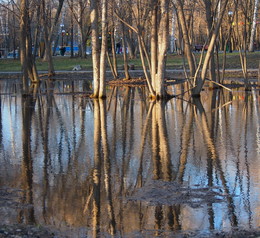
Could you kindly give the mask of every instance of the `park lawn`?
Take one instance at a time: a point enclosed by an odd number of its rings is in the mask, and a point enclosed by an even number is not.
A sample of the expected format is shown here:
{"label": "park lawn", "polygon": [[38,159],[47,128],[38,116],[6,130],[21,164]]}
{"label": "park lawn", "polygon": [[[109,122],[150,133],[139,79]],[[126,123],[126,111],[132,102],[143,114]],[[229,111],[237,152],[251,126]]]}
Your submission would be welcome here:
{"label": "park lawn", "polygon": [[[92,60],[90,55],[86,59],[76,58],[71,58],[68,56],[57,56],[53,57],[54,67],[56,71],[60,71],[64,70],[67,71],[71,71],[75,65],[80,65],[83,70],[92,70]],[[20,61],[16,59],[0,59],[0,72],[14,72],[21,71]],[[179,69],[183,68],[183,55],[169,54],[167,57],[167,64],[166,62],[167,69]],[[239,52],[234,52],[232,53],[227,53],[227,58],[226,69],[241,68],[240,61]],[[259,66],[260,56],[260,52],[247,53],[247,64],[249,69],[257,69]],[[36,59],[37,67],[38,71],[48,71],[48,63],[41,60],[43,59]],[[137,59],[130,59],[128,64],[133,64],[135,67],[135,69],[141,69],[142,67],[140,59],[136,58]],[[123,59],[122,55],[117,55],[118,66],[123,65]],[[222,67],[223,53],[219,53],[219,63],[221,69]],[[198,63],[200,55],[199,53],[194,53]],[[187,66],[187,62],[185,59],[185,63]]]}

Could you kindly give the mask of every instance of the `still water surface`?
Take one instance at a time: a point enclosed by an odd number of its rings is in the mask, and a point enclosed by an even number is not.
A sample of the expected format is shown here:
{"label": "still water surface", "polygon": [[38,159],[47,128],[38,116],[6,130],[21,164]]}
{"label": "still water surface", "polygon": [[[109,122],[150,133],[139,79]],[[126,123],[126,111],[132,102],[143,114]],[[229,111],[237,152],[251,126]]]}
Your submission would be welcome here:
{"label": "still water surface", "polygon": [[[259,91],[246,92],[235,90],[231,93],[224,91],[204,91],[200,100],[190,101],[189,97],[172,99],[167,102],[149,102],[144,88],[108,88],[108,97],[106,101],[89,99],[82,92],[87,88],[83,81],[69,82],[55,82],[51,91],[45,88],[42,94],[34,100],[22,97],[17,91],[19,86],[14,82],[5,83],[3,80],[0,84],[1,89],[0,146],[0,192],[10,195],[7,201],[0,197],[0,224],[34,224],[51,227],[65,232],[70,237],[95,237],[99,235],[109,237],[114,234],[118,237],[141,237],[168,236],[173,238],[175,234],[191,232],[229,231],[237,227],[245,229],[259,229],[260,223],[260,126],[260,102]],[[178,94],[186,90],[179,85],[168,87],[171,92]]]}

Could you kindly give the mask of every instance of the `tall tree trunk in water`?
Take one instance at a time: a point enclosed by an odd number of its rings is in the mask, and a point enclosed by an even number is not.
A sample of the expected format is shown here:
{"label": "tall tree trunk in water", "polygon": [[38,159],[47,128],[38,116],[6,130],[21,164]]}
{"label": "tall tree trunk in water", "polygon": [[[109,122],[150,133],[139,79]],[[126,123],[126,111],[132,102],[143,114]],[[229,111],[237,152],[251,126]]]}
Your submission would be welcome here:
{"label": "tall tree trunk in water", "polygon": [[90,13],[92,32],[92,50],[93,72],[93,80],[94,88],[92,96],[94,98],[105,98],[106,96],[105,79],[106,81],[106,62],[107,42],[107,0],[102,0],[101,5],[102,13],[102,34],[101,49],[101,53],[99,53],[99,40],[98,17],[98,4],[96,0],[91,0],[91,15]]}
{"label": "tall tree trunk in water", "polygon": [[102,12],[102,41],[101,46],[100,65],[100,79],[99,98],[105,98],[106,96],[105,79],[106,81],[106,61],[107,43],[107,32],[108,34],[107,27],[107,0],[102,0],[102,8],[101,6]]}
{"label": "tall tree trunk in water", "polygon": [[93,71],[93,97],[98,97],[99,95],[99,87],[100,65],[99,67],[100,62],[99,43],[98,24],[98,4],[96,0],[91,0],[91,10],[90,17],[91,21],[92,37],[91,36],[92,42],[92,51]]}
{"label": "tall tree trunk in water", "polygon": [[[208,68],[209,64],[215,44],[219,31],[222,21],[226,8],[228,1],[229,0],[226,0],[222,2],[222,7],[221,11],[219,15],[219,18],[214,31],[210,39],[208,48],[203,64],[201,72],[201,75],[196,74],[195,78],[194,79],[194,84],[192,90],[192,95],[195,96],[199,96],[205,81]],[[197,71],[197,73],[199,69],[198,67]]]}
{"label": "tall tree trunk in water", "polygon": [[157,49],[158,43],[158,30],[157,23],[158,5],[158,0],[153,0],[152,4],[152,8],[151,25],[152,25],[151,30],[151,73],[152,85],[154,89],[156,86],[156,76],[158,57],[158,53]]}
{"label": "tall tree trunk in water", "polygon": [[29,81],[27,69],[26,50],[26,32],[28,21],[28,14],[26,8],[26,0],[22,0],[21,3],[21,9],[20,28],[21,39],[20,46],[20,57],[22,68],[22,74],[23,72],[22,80],[23,88],[23,92],[28,93],[29,85]]}
{"label": "tall tree trunk in water", "polygon": [[168,42],[168,13],[169,8],[168,7],[169,5],[168,0],[161,0],[160,3],[160,11],[161,17],[159,26],[158,37],[158,62],[156,78],[156,85],[155,89],[157,98],[165,98],[167,95],[164,84],[165,78],[166,57]]}
{"label": "tall tree trunk in water", "polygon": [[34,84],[39,82],[39,80],[35,62],[35,60],[32,53],[32,48],[31,31],[30,26],[29,9],[29,5],[28,0],[21,0],[21,4],[20,6],[21,12],[20,23],[20,27],[21,41],[20,46],[21,62],[23,74],[23,89],[24,93],[28,93],[29,91],[29,83],[28,76],[31,81]]}
{"label": "tall tree trunk in water", "polygon": [[[210,40],[212,33],[213,21],[214,13],[212,11],[212,5],[211,1],[205,0],[204,1],[204,3],[206,12],[207,28],[208,37]],[[209,70],[210,78],[212,81],[216,81],[215,63],[214,56],[214,51],[212,51],[211,54],[211,56],[209,64]]]}
{"label": "tall tree trunk in water", "polygon": [[253,19],[251,31],[250,40],[249,48],[249,52],[253,52],[254,50],[254,41],[256,29],[257,19],[258,10],[259,0],[255,0],[254,4],[255,2],[253,17]]}

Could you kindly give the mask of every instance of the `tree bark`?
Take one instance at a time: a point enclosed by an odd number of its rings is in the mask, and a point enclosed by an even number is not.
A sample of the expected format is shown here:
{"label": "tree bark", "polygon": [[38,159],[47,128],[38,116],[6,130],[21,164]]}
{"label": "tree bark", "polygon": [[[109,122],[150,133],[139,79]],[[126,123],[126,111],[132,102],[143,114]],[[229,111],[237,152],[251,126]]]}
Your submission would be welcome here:
{"label": "tree bark", "polygon": [[92,97],[93,97],[97,98],[99,95],[99,90],[100,62],[99,43],[98,24],[98,7],[97,2],[99,2],[95,0],[91,0],[91,14],[90,12],[92,39],[92,51],[93,71],[93,92]]}
{"label": "tree bark", "polygon": [[205,81],[209,63],[214,49],[215,44],[219,31],[221,24],[226,8],[228,1],[229,0],[224,0],[226,1],[222,2],[222,9],[219,15],[219,18],[215,29],[211,37],[206,55],[204,60],[203,65],[201,72],[201,76],[197,75],[195,79],[194,80],[194,86],[192,90],[192,95],[195,96],[199,96]]}
{"label": "tree bark", "polygon": [[153,0],[152,3],[152,7],[151,26],[151,73],[152,85],[154,89],[156,86],[156,76],[158,57],[157,53],[158,39],[158,35],[157,37],[158,31],[157,23],[158,7],[158,0]]}
{"label": "tree bark", "polygon": [[166,57],[168,42],[168,19],[169,21],[168,12],[168,1],[166,0],[161,0],[160,11],[161,17],[159,26],[158,37],[158,62],[156,78],[157,82],[156,83],[156,90],[155,88],[157,98],[165,98],[166,96],[166,92],[164,82],[165,84],[165,73],[166,61]]}
{"label": "tree bark", "polygon": [[29,83],[28,76],[31,81],[34,84],[39,82],[38,73],[36,67],[35,60],[32,53],[32,49],[31,30],[29,12],[29,4],[28,0],[21,0],[21,4],[20,7],[21,11],[20,24],[21,44],[20,46],[21,62],[23,74],[23,89],[24,93],[29,93]]}
{"label": "tree bark", "polygon": [[[206,13],[207,26],[208,38],[210,39],[211,37],[213,24],[213,20],[214,12],[212,12],[212,5],[211,1],[205,0],[204,1],[204,2]],[[212,81],[216,81],[215,63],[214,55],[214,51],[212,51],[211,54],[211,56],[209,64],[209,68],[210,78]]]}
{"label": "tree bark", "polygon": [[195,64],[193,59],[191,46],[189,36],[188,29],[186,23],[184,12],[184,8],[183,4],[181,0],[177,0],[176,2],[177,12],[183,36],[184,46],[184,51],[187,58],[190,71],[190,78],[193,78],[195,74]]}
{"label": "tree bark", "polygon": [[102,0],[102,39],[101,46],[100,65],[100,75],[99,98],[105,98],[106,96],[105,79],[106,81],[106,61],[107,43],[107,4],[107,0]]}
{"label": "tree bark", "polygon": [[254,41],[256,30],[257,22],[257,18],[258,10],[259,0],[255,0],[254,4],[255,4],[254,8],[253,19],[251,31],[250,40],[249,48],[249,52],[253,52],[254,50]]}

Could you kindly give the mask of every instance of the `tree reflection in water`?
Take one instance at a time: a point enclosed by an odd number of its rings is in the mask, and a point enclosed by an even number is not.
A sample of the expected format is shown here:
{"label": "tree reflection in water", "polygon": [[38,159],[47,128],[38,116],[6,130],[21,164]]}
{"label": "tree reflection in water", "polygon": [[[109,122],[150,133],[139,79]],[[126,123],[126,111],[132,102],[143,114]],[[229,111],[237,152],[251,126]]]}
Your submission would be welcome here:
{"label": "tree reflection in water", "polygon": [[[107,100],[91,100],[81,92],[87,85],[69,81],[67,82],[50,82],[41,88],[45,91],[34,97],[23,98],[16,93],[11,95],[1,93],[0,136],[0,162],[1,166],[0,181],[1,188],[17,188],[23,191],[13,207],[5,203],[0,203],[0,210],[4,216],[0,222],[51,225],[74,237],[87,235],[89,237],[139,235],[144,234],[151,237],[160,235],[165,236],[187,231],[229,230],[233,227],[255,228],[259,227],[259,171],[260,136],[259,129],[259,96],[255,91],[246,92],[205,91],[200,99],[176,98],[166,102],[148,102],[147,93],[143,88],[112,88]],[[176,94],[186,91],[185,85],[174,87]],[[1,89],[11,89],[1,84]]]}

